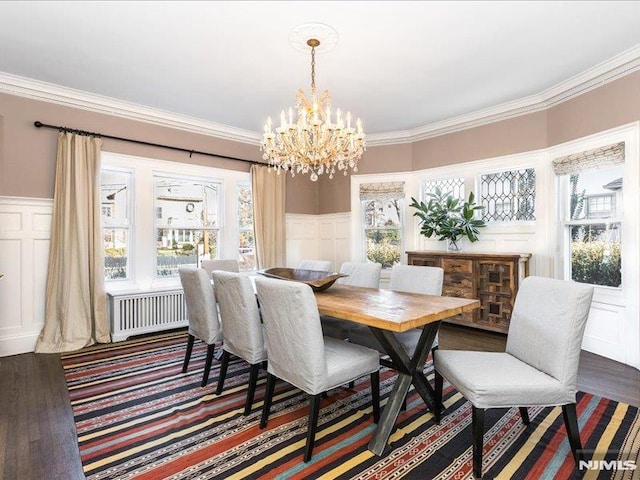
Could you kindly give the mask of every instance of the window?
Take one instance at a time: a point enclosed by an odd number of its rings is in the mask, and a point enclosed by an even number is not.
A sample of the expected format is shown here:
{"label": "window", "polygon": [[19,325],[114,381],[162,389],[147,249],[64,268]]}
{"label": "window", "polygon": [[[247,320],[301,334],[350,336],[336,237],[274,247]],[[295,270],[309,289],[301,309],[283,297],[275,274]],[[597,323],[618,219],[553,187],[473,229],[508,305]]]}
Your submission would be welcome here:
{"label": "window", "polygon": [[562,225],[565,241],[566,277],[579,282],[608,287],[620,287],[622,279],[621,271],[622,211],[624,144],[618,144],[587,151],[554,160],[554,169],[560,178],[565,194],[562,200],[564,213]]}
{"label": "window", "polygon": [[251,184],[246,183],[237,184],[237,207],[238,229],[239,267],[241,271],[256,270],[255,243],[253,225],[253,210]]}
{"label": "window", "polygon": [[178,274],[178,267],[186,265],[198,265],[202,259],[218,258],[221,220],[221,182],[195,178],[177,178],[155,174],[154,178],[156,250],[156,276],[174,276]]}
{"label": "window", "polygon": [[101,169],[101,181],[100,194],[105,266],[105,280],[130,279],[130,270],[129,265],[131,238],[131,208],[132,172],[107,169]]}
{"label": "window", "polygon": [[481,199],[480,203],[483,207],[483,220],[487,222],[516,221],[535,221],[535,169],[529,169],[506,171],[481,175],[480,182]]}
{"label": "window", "polygon": [[384,268],[390,268],[401,261],[404,200],[404,182],[394,182],[392,183],[369,183],[360,185],[360,199],[362,206],[366,261],[381,263]]}
{"label": "window", "polygon": [[455,177],[453,178],[448,178],[436,180],[430,180],[422,182],[422,201],[427,202],[430,198],[428,195],[435,192],[436,188],[439,188],[442,193],[450,193],[453,197],[465,201],[465,191],[464,178],[460,177]]}

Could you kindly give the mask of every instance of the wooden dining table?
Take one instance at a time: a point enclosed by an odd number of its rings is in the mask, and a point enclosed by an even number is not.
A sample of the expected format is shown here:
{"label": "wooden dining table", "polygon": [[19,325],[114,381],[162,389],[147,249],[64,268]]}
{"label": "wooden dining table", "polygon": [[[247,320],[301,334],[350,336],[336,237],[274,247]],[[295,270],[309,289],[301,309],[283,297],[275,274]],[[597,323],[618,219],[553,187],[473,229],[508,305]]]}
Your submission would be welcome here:
{"label": "wooden dining table", "polygon": [[[436,296],[379,289],[363,288],[337,284],[326,290],[315,293],[318,309],[320,314],[351,321],[368,326],[391,360],[394,369],[398,371],[398,376],[383,412],[374,435],[368,446],[369,450],[378,455],[383,454],[404,400],[412,384],[432,412],[434,408],[434,391],[423,372],[427,354],[432,347],[441,321],[452,316],[479,308],[480,304],[478,300],[453,297]],[[414,352],[408,354],[393,333],[408,331],[415,328],[421,328],[422,332]]]}

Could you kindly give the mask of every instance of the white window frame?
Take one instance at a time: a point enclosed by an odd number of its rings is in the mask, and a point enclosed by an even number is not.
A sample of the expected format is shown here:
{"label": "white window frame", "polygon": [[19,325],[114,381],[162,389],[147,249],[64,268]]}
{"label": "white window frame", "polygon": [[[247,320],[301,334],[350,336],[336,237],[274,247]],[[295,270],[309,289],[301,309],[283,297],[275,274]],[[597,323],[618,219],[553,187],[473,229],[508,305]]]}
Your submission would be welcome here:
{"label": "white window frame", "polygon": [[[216,232],[217,246],[216,250],[217,254],[216,258],[220,258],[224,236],[223,226],[224,224],[224,183],[222,179],[218,178],[190,175],[181,175],[170,173],[160,170],[156,170],[153,174],[154,196],[154,202],[152,211],[154,219],[154,239],[157,238],[157,231],[160,229],[166,229],[204,231]],[[191,227],[173,228],[168,224],[158,224],[157,212],[159,207],[157,197],[155,193],[156,178],[169,179],[174,179],[182,181],[207,183],[216,186],[218,191],[218,200],[217,210],[218,226],[211,228],[199,228]],[[154,247],[156,266],[156,278],[162,278],[177,277],[177,275],[171,275],[161,276],[157,274],[157,268],[158,258],[156,244],[154,240]],[[196,251],[196,258],[197,266],[199,266],[200,261]]]}
{"label": "white window frame", "polygon": [[101,176],[103,171],[108,171],[116,173],[123,173],[128,175],[126,186],[127,196],[128,201],[126,207],[128,221],[124,223],[112,222],[107,221],[102,213],[102,203],[101,206],[101,226],[103,234],[105,229],[127,229],[127,274],[126,278],[108,279],[105,278],[105,282],[129,282],[135,280],[131,259],[135,253],[135,245],[134,234],[135,224],[134,220],[135,190],[134,186],[135,182],[135,172],[129,168],[123,168],[108,166],[101,166]]}
{"label": "white window frame", "polygon": [[256,269],[248,270],[241,270],[247,272],[255,272],[257,269],[257,262],[255,240],[255,235],[254,222],[252,219],[252,224],[250,228],[246,227],[241,227],[240,224],[239,206],[240,206],[238,189],[248,187],[251,194],[252,206],[254,201],[253,197],[252,182],[250,181],[245,182],[237,182],[235,187],[236,195],[236,203],[235,201],[236,209],[236,220],[235,224],[236,228],[236,243],[238,247],[237,255],[240,256],[239,245],[240,234],[243,232],[249,231],[253,234],[254,240],[254,257],[256,257]]}
{"label": "white window frame", "polygon": [[[405,197],[399,199],[401,203],[400,205],[399,224],[399,228],[386,228],[384,227],[368,228],[365,224],[366,217],[364,204],[372,200],[360,200],[361,212],[361,216],[360,223],[362,231],[361,234],[363,244],[361,249],[364,253],[363,261],[370,262],[366,255],[367,241],[366,230],[391,230],[400,232],[400,243],[399,247],[400,251],[400,256],[399,263],[402,263],[405,250],[405,212],[407,207]],[[383,270],[387,270],[392,267],[383,267]],[[376,183],[375,181],[370,183]]]}
{"label": "white window frame", "polygon": [[[548,149],[549,163],[554,159],[620,142],[625,142],[625,157],[623,182],[622,208],[621,255],[623,262],[621,288],[594,285],[592,309],[614,312],[621,317],[619,328],[624,330],[623,338],[617,339],[617,357],[610,357],[640,369],[640,323],[638,319],[640,307],[640,253],[638,246],[640,239],[640,221],[637,214],[640,209],[640,122],[635,122],[553,147]],[[553,237],[555,248],[554,262],[555,278],[571,278],[566,276],[569,271],[566,265],[570,260],[564,223],[564,203],[560,200],[568,196],[568,181],[559,176],[555,176],[556,205],[554,222],[549,226],[549,232],[556,232]],[[585,342],[591,341],[595,342],[599,341],[600,334],[590,335],[588,322],[583,347],[590,351],[590,347],[585,347]],[[603,343],[614,342],[603,337]],[[600,219],[597,223],[603,223]]]}
{"label": "white window frame", "polygon": [[103,169],[131,169],[133,173],[133,189],[136,201],[132,203],[135,221],[132,233],[132,248],[134,253],[129,261],[131,276],[127,281],[110,281],[105,284],[107,292],[138,291],[148,291],[180,288],[180,281],[178,276],[156,277],[155,230],[155,196],[153,186],[153,174],[158,173],[184,177],[198,177],[208,179],[220,179],[222,186],[219,249],[219,258],[237,258],[237,239],[236,182],[251,182],[251,174],[246,171],[228,170],[219,168],[133,156],[104,151],[101,155]]}

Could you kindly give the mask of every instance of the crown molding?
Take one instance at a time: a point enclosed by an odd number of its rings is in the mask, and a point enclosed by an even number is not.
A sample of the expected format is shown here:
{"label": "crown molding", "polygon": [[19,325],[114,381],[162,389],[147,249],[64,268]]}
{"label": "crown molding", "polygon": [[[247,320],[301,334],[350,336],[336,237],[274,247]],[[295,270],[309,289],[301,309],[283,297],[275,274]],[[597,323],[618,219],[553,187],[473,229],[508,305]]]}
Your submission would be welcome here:
{"label": "crown molding", "polygon": [[243,143],[258,145],[260,140],[260,135],[256,132],[237,128],[167,111],[74,89],[11,74],[0,72],[0,93],[4,93],[81,109],[90,111],[177,129]]}
{"label": "crown molding", "polygon": [[[640,44],[540,93],[460,116],[419,127],[414,129],[367,135],[367,146],[371,147],[415,142],[541,111],[557,105],[636,71],[640,69]],[[243,143],[259,145],[261,133],[233,127],[112,98],[6,73],[0,72],[0,92],[120,117]]]}
{"label": "crown molding", "polygon": [[574,98],[587,92],[623,77],[640,69],[640,44],[639,44],[612,58],[595,66],[540,93],[453,118],[409,130],[367,135],[367,146],[375,146],[414,142],[460,131],[544,110]]}

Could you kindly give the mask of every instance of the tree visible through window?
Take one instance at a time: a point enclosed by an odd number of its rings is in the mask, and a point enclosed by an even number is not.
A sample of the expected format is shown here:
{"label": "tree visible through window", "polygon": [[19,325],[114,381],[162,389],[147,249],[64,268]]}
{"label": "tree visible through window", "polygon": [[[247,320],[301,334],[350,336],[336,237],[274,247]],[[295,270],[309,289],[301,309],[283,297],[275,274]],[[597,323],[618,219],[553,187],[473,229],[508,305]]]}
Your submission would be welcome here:
{"label": "tree visible through window", "polygon": [[570,266],[571,279],[585,283],[604,286],[617,287],[621,286],[621,246],[622,216],[621,207],[623,165],[619,165],[612,168],[585,171],[569,175],[569,218],[566,224],[571,259]]}
{"label": "tree visible through window", "polygon": [[238,206],[238,224],[239,242],[238,246],[239,252],[239,267],[241,271],[256,270],[255,246],[255,242],[253,224],[253,209],[251,185],[247,183],[238,184],[237,190]]}
{"label": "tree visible through window", "polygon": [[360,189],[360,196],[362,207],[366,260],[382,264],[383,268],[389,268],[400,262],[402,249],[402,238],[403,218],[402,213],[404,206],[404,182],[384,183],[361,184]]}

